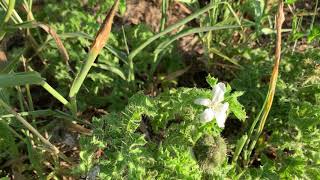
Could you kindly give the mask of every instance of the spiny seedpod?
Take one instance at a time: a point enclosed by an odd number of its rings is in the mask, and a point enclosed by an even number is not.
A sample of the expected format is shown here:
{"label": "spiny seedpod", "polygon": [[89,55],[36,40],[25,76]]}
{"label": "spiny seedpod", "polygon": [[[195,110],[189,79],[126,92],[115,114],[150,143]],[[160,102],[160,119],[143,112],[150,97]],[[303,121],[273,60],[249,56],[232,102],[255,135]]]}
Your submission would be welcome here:
{"label": "spiny seedpod", "polygon": [[213,137],[209,135],[203,135],[196,143],[194,147],[194,153],[200,167],[205,173],[206,174],[211,174],[213,173],[215,168],[221,166],[226,159],[227,150],[227,146],[224,140],[224,139],[219,136],[215,137]]}

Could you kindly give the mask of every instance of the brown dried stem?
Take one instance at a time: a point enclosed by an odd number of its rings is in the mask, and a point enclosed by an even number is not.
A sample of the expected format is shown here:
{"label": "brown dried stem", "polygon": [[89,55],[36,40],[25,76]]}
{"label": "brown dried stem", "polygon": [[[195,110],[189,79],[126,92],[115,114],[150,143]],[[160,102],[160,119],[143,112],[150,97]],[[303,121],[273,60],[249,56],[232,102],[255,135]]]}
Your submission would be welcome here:
{"label": "brown dried stem", "polygon": [[[262,132],[269,113],[272,105],[275,93],[277,80],[279,72],[279,68],[281,57],[281,47],[282,37],[281,33],[282,29],[282,25],[285,19],[284,15],[283,8],[284,5],[283,0],[279,0],[278,11],[276,18],[276,25],[277,35],[276,39],[275,58],[274,65],[270,81],[268,93],[262,108],[259,114],[253,123],[248,133],[248,137],[252,137],[247,140],[244,150],[245,165],[249,164],[248,163],[248,160],[256,144],[258,139],[260,136]],[[256,126],[259,121],[259,125],[253,136],[251,136],[253,133]],[[251,140],[251,143],[248,149],[248,146]]]}

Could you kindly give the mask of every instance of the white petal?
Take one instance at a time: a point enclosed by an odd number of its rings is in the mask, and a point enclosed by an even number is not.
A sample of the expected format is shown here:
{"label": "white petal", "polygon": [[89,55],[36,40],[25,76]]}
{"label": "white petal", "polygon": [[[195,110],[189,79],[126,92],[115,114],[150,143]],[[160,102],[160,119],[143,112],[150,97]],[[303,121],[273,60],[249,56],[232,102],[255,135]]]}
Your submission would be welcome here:
{"label": "white petal", "polygon": [[218,125],[220,128],[224,128],[225,127],[225,123],[227,116],[227,111],[229,107],[229,105],[227,102],[223,104],[219,104],[216,108],[215,111],[215,115],[216,121]]}
{"label": "white petal", "polygon": [[220,82],[221,83],[216,84],[213,89],[212,91],[213,95],[212,102],[219,103],[217,102],[222,102],[224,99],[224,94],[226,90],[225,84]]}
{"label": "white petal", "polygon": [[202,123],[206,123],[212,121],[215,115],[215,112],[210,108],[206,108],[204,112],[200,114],[200,119]]}
{"label": "white petal", "polygon": [[206,106],[208,107],[211,103],[211,100],[206,98],[199,98],[195,100],[194,103],[197,104],[201,105]]}

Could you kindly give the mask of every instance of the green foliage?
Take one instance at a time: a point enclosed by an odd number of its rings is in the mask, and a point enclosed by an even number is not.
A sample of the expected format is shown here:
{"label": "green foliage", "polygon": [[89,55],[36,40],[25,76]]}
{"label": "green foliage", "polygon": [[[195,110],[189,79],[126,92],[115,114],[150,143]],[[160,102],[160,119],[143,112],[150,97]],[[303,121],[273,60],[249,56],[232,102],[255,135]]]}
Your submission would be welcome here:
{"label": "green foliage", "polygon": [[309,43],[310,43],[317,40],[319,41],[320,39],[320,26],[316,26],[314,27],[313,27],[308,35],[308,39],[307,37]]}
{"label": "green foliage", "polygon": [[[210,1],[178,0],[193,12],[210,2],[210,11],[196,15],[196,20],[185,18],[180,25],[186,26],[172,35],[168,31],[161,36],[145,24],[121,26],[119,22],[114,23],[110,40],[96,60],[78,96],[79,119],[91,122],[93,132],[92,136],[81,136],[79,157],[81,162],[74,170],[73,175],[85,175],[87,179],[98,175],[103,179],[320,179],[320,120],[320,91],[319,48],[310,48],[304,53],[295,52],[300,44],[309,46],[316,45],[320,38],[319,28],[315,22],[316,16],[300,8],[302,3],[295,0],[285,0],[290,6],[290,16],[292,16],[291,33],[282,33],[284,38],[281,67],[274,102],[263,133],[256,145],[249,167],[242,167],[239,152],[248,137],[243,128],[249,127],[262,106],[266,95],[273,62],[273,39],[275,32],[272,21],[276,7],[276,3],[261,0],[233,1],[214,0]],[[13,106],[20,106],[16,111],[34,109],[32,100],[37,110],[47,106],[56,108],[36,87],[26,88],[20,85],[44,84],[43,76],[58,89],[45,86],[59,95],[60,101],[68,103],[65,97],[76,74],[85,60],[92,40],[114,0],[67,1],[49,0],[38,10],[33,9],[35,20],[48,24],[56,30],[71,57],[68,63],[63,61],[52,38],[37,28],[26,30],[32,23],[26,21],[27,1],[18,1],[13,15],[0,31],[0,39],[9,40],[8,47],[2,48],[9,60],[1,65],[0,74],[0,99]],[[45,179],[65,177],[64,172],[59,165],[64,156],[54,157],[37,148],[37,140],[19,123],[0,107],[0,116],[6,114],[0,121],[0,165],[17,159],[17,163],[0,171],[1,180],[9,179],[11,175],[22,174],[27,179]],[[195,78],[190,75],[198,72],[198,68],[215,75],[221,80],[229,82],[224,99],[229,105],[226,129],[220,129],[215,120],[205,124],[199,122],[199,116],[205,108],[194,103],[197,98],[212,98],[212,90],[196,88],[183,88],[174,74],[178,74],[186,69],[186,78]],[[173,43],[182,33],[193,32],[195,25],[205,29],[209,26],[230,27],[221,31],[196,31],[202,46],[195,60],[183,60],[184,54],[177,50],[177,44]],[[50,121],[50,127],[55,125],[56,117],[41,118],[30,116],[35,126],[42,132],[51,133],[45,124]],[[86,119],[88,105],[97,110],[104,109],[108,114],[99,118]],[[151,38],[151,42],[132,59],[127,60],[129,54]],[[7,13],[4,1],[0,1],[0,21],[2,22]],[[133,60],[135,80],[130,82],[129,76],[130,60]],[[212,89],[219,80],[209,75],[206,81]],[[124,15],[126,8],[126,0],[120,0],[120,16]],[[22,44],[17,43],[16,36],[26,37]],[[148,92],[157,93],[156,98],[146,95],[141,91]],[[230,28],[238,24],[245,25],[236,30]],[[222,58],[234,64],[221,63]],[[35,72],[20,72],[29,68]],[[50,168],[44,167],[44,162],[49,162]],[[232,156],[238,160],[230,163]],[[314,5],[315,1],[303,4]],[[18,161],[26,156],[28,160]],[[196,82],[187,86],[195,87]],[[22,66],[21,59],[26,60]],[[17,19],[21,14],[21,22]],[[21,24],[10,25],[17,22]]]}
{"label": "green foliage", "polygon": [[[226,159],[226,144],[220,137],[221,130],[214,121],[204,124],[200,123],[199,118],[199,114],[203,111],[202,107],[194,104],[195,99],[201,97],[208,97],[212,96],[210,90],[191,88],[182,88],[175,90],[169,90],[162,93],[159,96],[152,98],[139,93],[130,98],[129,103],[123,111],[118,113],[112,113],[99,119],[95,118],[94,121],[95,128],[93,138],[84,138],[81,142],[81,156],[82,162],[79,168],[83,172],[87,172],[95,164],[99,164],[101,170],[100,174],[102,178],[106,178],[117,179],[125,177],[129,179],[170,179],[174,178],[183,179],[187,178],[195,179],[199,179],[206,174],[226,174],[227,170],[224,163]],[[210,147],[207,152],[199,151],[199,146],[200,138],[205,136],[214,137],[214,142],[210,142]],[[197,152],[210,154],[207,162],[211,165],[204,165],[202,160],[198,161],[196,157],[204,157]],[[103,149],[105,154],[99,159],[94,159],[94,153],[99,149]],[[229,93],[226,98],[237,102],[235,98],[240,94],[234,96],[236,93]],[[214,86],[217,80],[208,76],[208,81]],[[243,107],[230,107],[230,112],[236,112]]]}
{"label": "green foliage", "polygon": [[43,152],[39,151],[33,147],[32,142],[28,139],[26,143],[27,143],[28,156],[31,164],[30,170],[34,169],[37,173],[38,176],[42,179],[44,179],[45,178],[44,169],[42,162],[45,158],[45,155],[44,157]]}
{"label": "green foliage", "polygon": [[[0,152],[5,152],[10,154],[8,155],[12,158],[14,158],[18,157],[19,153],[18,152],[18,148],[15,142],[15,138],[13,134],[10,131],[8,125],[1,120],[0,125]],[[1,159],[7,156],[7,154],[0,154],[5,156],[1,157],[0,155],[0,159]]]}
{"label": "green foliage", "polygon": [[[2,119],[0,117],[0,162],[3,161],[4,158],[8,158],[9,157],[13,159],[18,158],[19,156],[19,152],[18,147],[15,141],[15,137],[14,135],[10,130],[10,128],[6,121],[10,121],[11,120],[10,118]],[[10,93],[2,88],[0,88],[0,98],[7,102],[9,101],[9,95]],[[0,108],[0,116],[6,114],[8,113],[3,109],[5,108]],[[0,169],[0,177],[1,175],[2,177],[3,173]],[[0,178],[6,180],[5,176],[4,178]]]}
{"label": "green foliage", "polygon": [[[319,50],[313,50],[303,53],[297,53],[293,55],[286,53],[283,56],[283,60],[281,66],[281,76],[278,81],[275,100],[271,112],[270,116],[267,121],[266,127],[268,135],[263,135],[256,148],[256,155],[261,158],[261,165],[255,168],[250,168],[248,172],[244,175],[245,179],[255,178],[280,179],[289,179],[293,178],[302,179],[317,179],[320,177],[319,166],[319,150],[320,145],[318,139],[320,138],[319,123],[319,101],[318,96],[319,88],[319,70],[317,67],[319,56]],[[235,89],[247,92],[239,99],[249,111],[249,116],[253,117],[257,114],[257,110],[263,99],[263,95],[267,88],[266,79],[269,70],[265,66],[271,66],[271,59],[261,49],[253,50],[249,53],[258,52],[259,56],[246,56],[253,57],[254,61],[251,65],[246,66],[246,70],[240,73],[239,79],[235,80],[232,84]],[[270,156],[271,153],[275,155]]]}
{"label": "green foliage", "polygon": [[265,1],[255,0],[248,0],[250,1],[246,1],[246,8],[248,8],[247,12],[250,13],[251,16],[254,17],[256,21],[258,21],[262,18],[264,11],[265,5]]}

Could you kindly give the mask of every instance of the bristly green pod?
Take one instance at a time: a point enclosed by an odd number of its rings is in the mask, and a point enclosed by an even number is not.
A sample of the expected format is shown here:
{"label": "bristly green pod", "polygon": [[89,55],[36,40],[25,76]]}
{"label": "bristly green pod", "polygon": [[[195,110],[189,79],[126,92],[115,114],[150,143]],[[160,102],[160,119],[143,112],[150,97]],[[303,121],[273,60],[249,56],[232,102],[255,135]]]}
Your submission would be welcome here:
{"label": "bristly green pod", "polygon": [[219,136],[214,137],[209,135],[203,135],[197,142],[194,147],[194,153],[200,167],[204,172],[206,174],[210,174],[214,173],[214,169],[220,166],[225,162],[227,155],[227,146],[224,140],[224,139]]}

